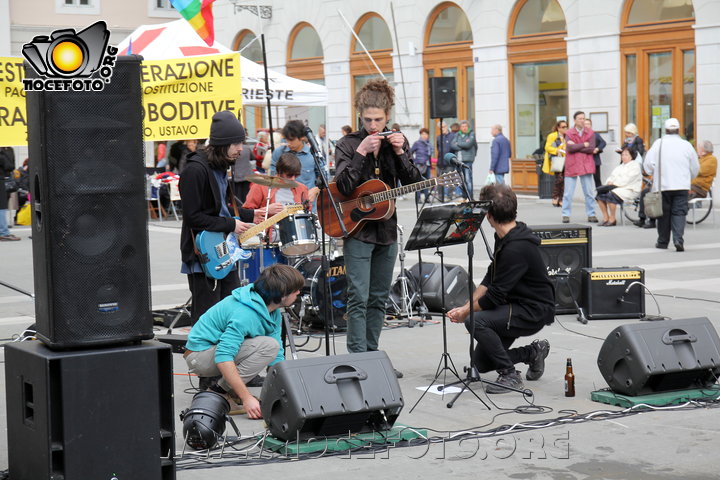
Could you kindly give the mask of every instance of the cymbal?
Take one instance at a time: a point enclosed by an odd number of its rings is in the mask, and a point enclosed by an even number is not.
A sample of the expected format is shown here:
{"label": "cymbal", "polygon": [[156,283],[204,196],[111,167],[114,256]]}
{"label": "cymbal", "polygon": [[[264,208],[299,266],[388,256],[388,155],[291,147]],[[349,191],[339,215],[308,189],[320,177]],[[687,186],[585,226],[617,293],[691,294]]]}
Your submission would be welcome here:
{"label": "cymbal", "polygon": [[272,175],[251,174],[244,177],[247,181],[272,188],[294,188],[299,186],[299,183],[295,181],[290,179],[286,179],[281,177]]}

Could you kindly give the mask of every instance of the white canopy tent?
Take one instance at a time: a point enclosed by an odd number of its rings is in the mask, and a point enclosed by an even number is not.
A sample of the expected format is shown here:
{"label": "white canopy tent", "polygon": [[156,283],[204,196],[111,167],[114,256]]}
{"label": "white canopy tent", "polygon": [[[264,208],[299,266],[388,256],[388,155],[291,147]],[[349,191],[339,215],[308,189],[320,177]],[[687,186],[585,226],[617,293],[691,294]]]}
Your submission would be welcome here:
{"label": "white canopy tent", "polygon": [[[217,42],[210,47],[203,41],[185,20],[177,20],[169,23],[140,26],[119,44],[118,48],[121,55],[127,54],[132,38],[132,53],[140,55],[149,60],[161,60],[222,53],[232,53],[232,50]],[[272,93],[271,106],[327,106],[327,87],[287,76],[268,69],[269,88]],[[264,67],[241,56],[241,71],[243,95],[243,104],[247,106],[267,106]]]}

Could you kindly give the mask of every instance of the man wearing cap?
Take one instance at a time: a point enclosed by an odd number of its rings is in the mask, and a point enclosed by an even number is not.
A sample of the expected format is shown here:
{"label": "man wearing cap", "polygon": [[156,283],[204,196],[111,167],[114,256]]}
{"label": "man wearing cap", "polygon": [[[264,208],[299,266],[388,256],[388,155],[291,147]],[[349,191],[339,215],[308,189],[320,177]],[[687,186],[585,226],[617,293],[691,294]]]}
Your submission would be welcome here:
{"label": "man wearing cap", "polygon": [[228,207],[228,202],[232,202],[233,196],[228,180],[228,169],[235,161],[241,152],[245,138],[245,131],[235,114],[229,111],[222,111],[213,115],[208,143],[204,148],[200,147],[187,157],[187,164],[181,175],[179,186],[183,208],[183,218],[181,238],[182,273],[187,274],[189,287],[192,295],[192,325],[196,322],[203,313],[241,285],[237,273],[231,273],[221,280],[216,280],[206,277],[196,254],[194,237],[202,231],[208,231],[228,233],[233,232],[238,234],[250,228],[255,218],[263,218],[265,209],[256,210],[241,208],[237,210],[240,219],[234,218]]}
{"label": "man wearing cap", "polygon": [[653,175],[653,182],[652,191],[662,191],[662,198],[663,216],[657,219],[657,229],[658,235],[655,247],[661,249],[668,249],[671,231],[674,245],[678,252],[684,251],[684,231],[688,209],[688,190],[690,190],[691,180],[697,176],[699,171],[699,163],[697,153],[691,144],[679,136],[680,123],[676,118],[671,118],[665,121],[665,136],[655,141],[645,157],[643,164],[644,169],[649,175]]}

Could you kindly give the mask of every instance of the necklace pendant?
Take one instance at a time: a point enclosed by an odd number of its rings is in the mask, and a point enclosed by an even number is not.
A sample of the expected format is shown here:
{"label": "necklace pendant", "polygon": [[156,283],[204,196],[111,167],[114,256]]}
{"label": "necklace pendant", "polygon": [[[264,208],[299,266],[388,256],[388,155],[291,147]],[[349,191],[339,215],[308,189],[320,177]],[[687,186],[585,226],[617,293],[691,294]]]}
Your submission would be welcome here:
{"label": "necklace pendant", "polygon": [[380,175],[380,169],[376,167],[375,170],[375,175],[378,176]]}

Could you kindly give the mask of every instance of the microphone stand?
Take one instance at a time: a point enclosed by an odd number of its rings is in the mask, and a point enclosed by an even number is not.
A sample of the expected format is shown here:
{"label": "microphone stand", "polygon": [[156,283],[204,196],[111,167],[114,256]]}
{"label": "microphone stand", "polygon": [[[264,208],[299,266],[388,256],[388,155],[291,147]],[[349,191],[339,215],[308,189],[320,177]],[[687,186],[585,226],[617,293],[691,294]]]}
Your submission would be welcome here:
{"label": "microphone stand", "polygon": [[[344,239],[348,234],[337,203],[330,190],[324,167],[324,159],[320,150],[316,148],[314,138],[311,140],[312,132],[309,127],[306,127],[305,133],[308,138],[308,142],[314,159],[316,169],[320,175],[321,183],[319,187],[322,193],[323,188],[327,193],[327,196],[340,225]],[[321,227],[323,231],[321,257],[321,276],[323,283],[324,295],[330,305],[331,302],[331,289],[327,277],[329,270],[329,261],[327,252],[326,231],[325,227],[324,214],[320,216]],[[332,309],[329,304],[323,313],[325,328],[326,356],[330,356],[330,322],[334,322]],[[324,212],[324,199],[325,195],[320,194],[320,203],[319,208],[320,212]]]}

